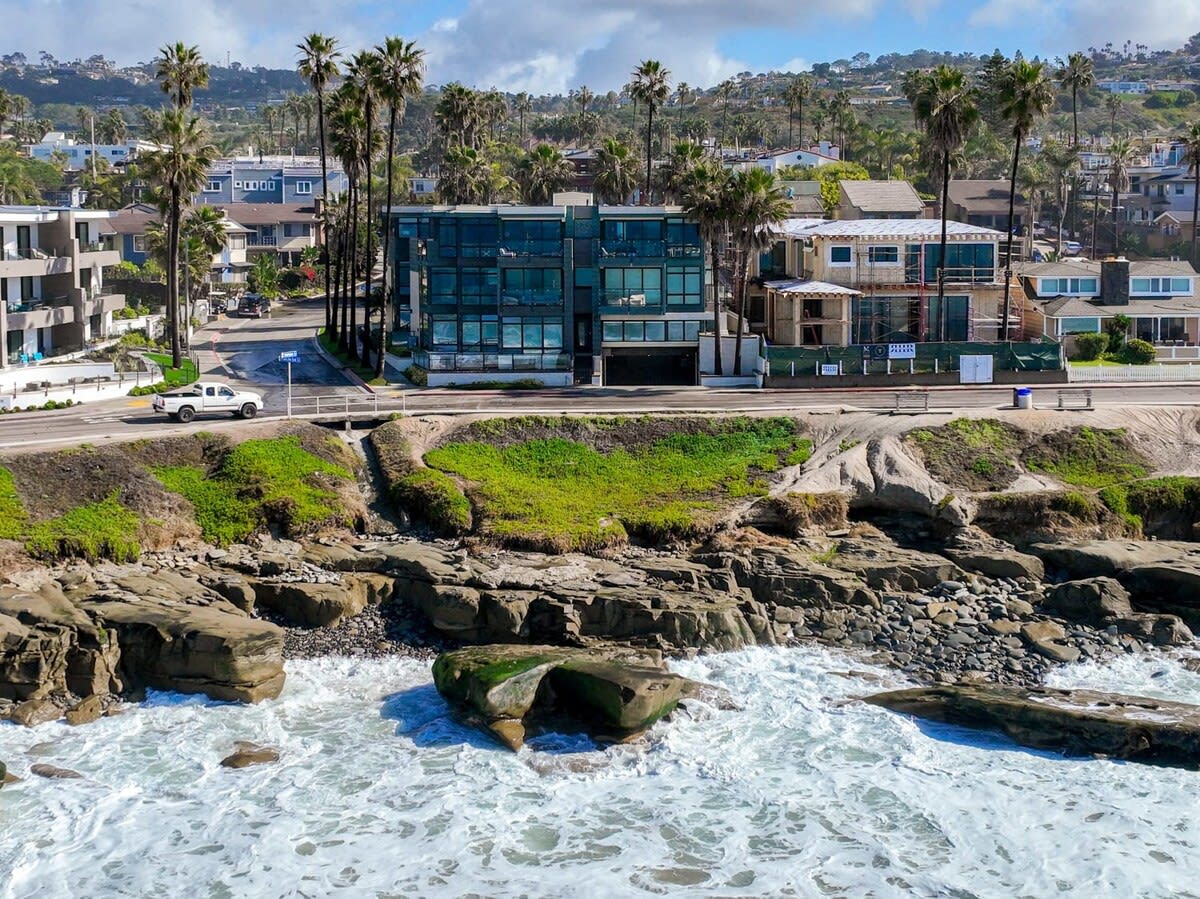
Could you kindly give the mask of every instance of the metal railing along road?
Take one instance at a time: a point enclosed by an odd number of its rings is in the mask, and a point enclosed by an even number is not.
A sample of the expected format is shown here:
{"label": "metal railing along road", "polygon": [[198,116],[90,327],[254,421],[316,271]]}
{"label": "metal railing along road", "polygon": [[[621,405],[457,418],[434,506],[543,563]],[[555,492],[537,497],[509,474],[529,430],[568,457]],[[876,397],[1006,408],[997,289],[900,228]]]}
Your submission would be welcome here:
{"label": "metal railing along road", "polygon": [[1158,381],[1164,382],[1200,380],[1200,364],[1189,363],[1087,366],[1067,363],[1068,379],[1071,383],[1112,383]]}
{"label": "metal railing along road", "polygon": [[407,404],[402,394],[400,403],[384,401],[381,405],[378,394],[365,395],[359,394],[320,394],[304,396],[294,396],[289,400],[290,408],[287,417],[318,417],[347,418],[357,415],[369,416],[396,411],[403,412]]}

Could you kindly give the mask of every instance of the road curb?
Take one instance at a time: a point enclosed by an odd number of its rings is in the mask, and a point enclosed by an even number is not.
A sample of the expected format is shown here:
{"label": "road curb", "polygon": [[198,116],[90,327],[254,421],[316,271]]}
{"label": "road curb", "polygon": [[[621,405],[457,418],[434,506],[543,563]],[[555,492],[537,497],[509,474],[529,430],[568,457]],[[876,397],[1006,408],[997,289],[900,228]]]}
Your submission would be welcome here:
{"label": "road curb", "polygon": [[376,391],[362,379],[351,367],[346,365],[326,350],[321,344],[318,331],[310,340],[317,354],[328,364],[333,368],[342,372],[351,382],[355,386],[367,393],[374,395]]}

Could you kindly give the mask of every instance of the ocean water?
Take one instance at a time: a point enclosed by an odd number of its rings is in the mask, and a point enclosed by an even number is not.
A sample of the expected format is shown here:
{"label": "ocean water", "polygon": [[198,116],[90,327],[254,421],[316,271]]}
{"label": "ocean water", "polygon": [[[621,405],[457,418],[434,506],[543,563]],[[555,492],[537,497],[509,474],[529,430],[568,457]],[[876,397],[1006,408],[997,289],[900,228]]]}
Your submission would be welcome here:
{"label": "ocean water", "polygon": [[[0,897],[392,897],[843,896],[1072,897],[1200,896],[1200,820],[1195,812],[1200,773],[1064,757],[1020,748],[1002,738],[913,721],[849,699],[902,683],[893,676],[818,648],[754,650],[679,663],[677,671],[722,685],[743,703],[739,711],[697,707],[655,727],[648,744],[599,751],[582,738],[549,737],[514,755],[452,721],[420,661],[330,659],[289,663],[289,683],[279,700],[247,708],[161,693],[122,715],[81,728],[0,726],[0,758],[26,781],[0,790]],[[1200,703],[1200,676],[1163,657],[1127,658],[1106,667],[1085,664],[1056,673],[1054,685],[1099,687]],[[232,772],[217,765],[239,739],[277,746],[281,762]],[[37,761],[77,770],[83,780],[45,780],[27,775]]]}

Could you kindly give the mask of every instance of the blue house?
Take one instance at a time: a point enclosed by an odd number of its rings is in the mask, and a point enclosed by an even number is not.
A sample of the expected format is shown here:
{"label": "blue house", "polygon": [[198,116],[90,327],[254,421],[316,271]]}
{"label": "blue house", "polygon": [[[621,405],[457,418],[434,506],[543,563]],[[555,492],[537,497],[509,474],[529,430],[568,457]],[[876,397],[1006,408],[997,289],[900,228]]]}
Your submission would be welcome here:
{"label": "blue house", "polygon": [[[312,204],[314,197],[322,197],[320,157],[280,156],[226,158],[218,160],[210,167],[207,183],[193,199],[196,204],[225,205],[240,203],[265,204],[275,203],[300,205]],[[338,164],[334,163],[328,165],[328,194],[344,193],[348,188],[348,179]]]}

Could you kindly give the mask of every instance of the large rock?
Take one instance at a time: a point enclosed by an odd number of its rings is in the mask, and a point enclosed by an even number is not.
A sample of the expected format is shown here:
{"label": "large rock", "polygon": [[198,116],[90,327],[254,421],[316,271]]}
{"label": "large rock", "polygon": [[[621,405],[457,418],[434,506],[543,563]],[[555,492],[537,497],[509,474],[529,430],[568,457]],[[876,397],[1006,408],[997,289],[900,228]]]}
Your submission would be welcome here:
{"label": "large rock", "polygon": [[187,693],[201,693],[218,700],[254,702],[277,697],[283,686],[283,631],[271,623],[245,617],[228,606],[229,611],[207,606],[148,599],[120,598],[98,595],[83,601],[81,607],[106,627],[115,631],[121,648],[121,670],[128,684]]}
{"label": "large rock", "polygon": [[1134,761],[1193,768],[1200,765],[1200,707],[1162,700],[1087,691],[957,685],[893,691],[865,698],[867,702],[906,714],[970,728],[1000,730],[1021,745],[1078,755],[1095,754]]}
{"label": "large rock", "polygon": [[257,602],[261,606],[277,613],[292,623],[307,627],[329,627],[358,614],[369,605],[380,605],[392,596],[394,580],[386,575],[372,574],[344,574],[339,583],[285,582],[260,581],[253,584]]}
{"label": "large rock", "polygon": [[674,709],[680,700],[699,685],[666,671],[654,657],[617,650],[599,652],[548,646],[491,645],[468,648],[441,654],[433,665],[434,680],[439,693],[506,746],[519,749],[531,728],[553,727],[565,719],[572,728],[581,728],[601,739],[625,739],[640,733]]}
{"label": "large rock", "polygon": [[1191,557],[1169,562],[1162,562],[1132,566],[1120,574],[1123,583],[1129,587],[1135,605],[1139,608],[1155,612],[1177,615],[1194,628],[1200,628],[1200,560]]}
{"label": "large rock", "polygon": [[1066,582],[1055,586],[1049,591],[1041,605],[1041,610],[1075,621],[1091,625],[1107,625],[1120,618],[1126,618],[1133,614],[1128,591],[1115,579],[1108,577],[1096,577],[1088,579]]}
{"label": "large rock", "polygon": [[979,548],[947,550],[947,555],[957,563],[961,568],[993,578],[1023,578],[1039,581],[1045,577],[1044,563],[1036,556],[1020,552],[1011,547],[1004,549],[991,549]]}
{"label": "large rock", "polygon": [[1172,563],[1188,557],[1200,559],[1200,548],[1197,544],[1166,541],[1093,540],[1081,542],[1035,543],[1028,547],[1029,551],[1041,558],[1049,570],[1066,572],[1071,579],[1082,579],[1100,576],[1114,577],[1134,567],[1151,563]]}

